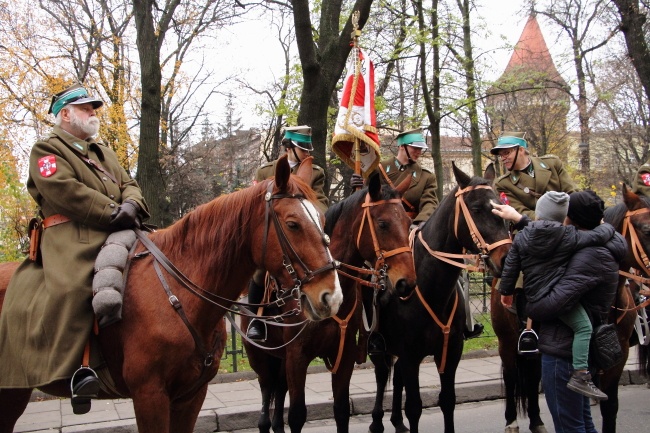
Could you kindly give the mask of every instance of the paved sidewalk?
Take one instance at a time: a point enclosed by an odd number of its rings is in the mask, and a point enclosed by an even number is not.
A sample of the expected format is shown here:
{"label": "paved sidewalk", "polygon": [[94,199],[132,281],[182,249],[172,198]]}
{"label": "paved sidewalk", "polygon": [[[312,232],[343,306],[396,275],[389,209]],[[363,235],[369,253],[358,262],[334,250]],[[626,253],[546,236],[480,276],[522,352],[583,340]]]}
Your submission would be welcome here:
{"label": "paved sidewalk", "polygon": [[[16,425],[16,432],[47,432],[126,433],[137,432],[131,399],[105,400],[93,401],[92,411],[84,415],[73,415],[69,399],[57,399],[29,403],[26,411]],[[256,428],[261,402],[261,397],[258,384],[254,374],[218,374],[209,386],[207,395],[194,432],[229,431]],[[500,368],[500,358],[493,353],[475,353],[461,360],[457,373],[456,390],[458,403],[503,398]],[[307,378],[306,393],[309,420],[333,418],[330,375],[325,369],[311,368]],[[350,382],[351,407],[353,415],[367,414],[371,412],[376,388],[372,363],[366,363],[355,370]],[[420,378],[423,407],[437,406],[440,382],[434,362],[424,362],[421,367]],[[620,384],[644,384],[646,380],[636,373],[636,351],[632,350]],[[387,396],[386,403],[389,409],[391,399]]]}

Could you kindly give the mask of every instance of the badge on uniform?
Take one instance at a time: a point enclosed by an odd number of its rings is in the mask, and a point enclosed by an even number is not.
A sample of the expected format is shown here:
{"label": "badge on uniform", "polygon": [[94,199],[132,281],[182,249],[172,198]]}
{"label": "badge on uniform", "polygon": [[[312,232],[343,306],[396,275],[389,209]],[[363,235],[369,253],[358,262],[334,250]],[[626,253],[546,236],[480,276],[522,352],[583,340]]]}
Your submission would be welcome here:
{"label": "badge on uniform", "polygon": [[48,177],[52,175],[57,171],[56,158],[54,155],[50,155],[42,157],[38,160],[38,165],[40,173],[44,177]]}
{"label": "badge on uniform", "polygon": [[540,162],[540,166],[545,169],[548,169],[548,167],[544,162]]}
{"label": "badge on uniform", "polygon": [[645,186],[650,186],[650,173],[645,173],[641,175],[641,178]]}

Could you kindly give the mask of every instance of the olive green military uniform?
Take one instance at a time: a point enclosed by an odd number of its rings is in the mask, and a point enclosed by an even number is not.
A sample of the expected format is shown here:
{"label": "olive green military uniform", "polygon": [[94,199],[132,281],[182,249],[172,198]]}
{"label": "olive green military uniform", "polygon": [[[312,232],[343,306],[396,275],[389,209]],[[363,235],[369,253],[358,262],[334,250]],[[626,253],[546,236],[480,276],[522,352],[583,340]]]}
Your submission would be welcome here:
{"label": "olive green military uniform", "polygon": [[577,190],[576,186],[563,167],[560,159],[553,155],[547,155],[540,157],[530,157],[533,169],[533,176],[526,170],[514,170],[498,178],[494,185],[499,193],[505,193],[511,206],[521,214],[525,214],[533,220],[535,219],[535,209],[538,198],[546,192],[551,191],[565,192],[569,194]]}
{"label": "olive green military uniform", "polygon": [[[320,204],[319,209],[321,212],[325,213],[328,207],[328,199],[324,192],[325,178],[324,170],[319,166],[315,164],[312,164],[312,174],[310,186],[315,193]],[[277,160],[265,164],[256,171],[255,178],[255,182],[260,182],[274,176]],[[292,174],[296,172],[300,164],[296,164],[292,169]]]}
{"label": "olive green military uniform", "polygon": [[404,166],[404,170],[400,171],[401,164],[397,161],[396,157],[392,157],[381,162],[382,166],[393,186],[397,187],[407,176],[411,178],[410,186],[402,198],[406,203],[404,204],[407,212],[412,219],[414,224],[418,224],[427,220],[438,205],[438,199],[436,194],[437,186],[437,181],[435,175],[428,170],[424,169],[417,162]]}
{"label": "olive green military uniform", "polygon": [[646,163],[639,168],[635,177],[633,185],[633,192],[637,194],[645,196],[650,197],[650,163]]}
{"label": "olive green military uniform", "polygon": [[[70,377],[81,364],[84,348],[90,336],[93,323],[92,296],[92,279],[95,259],[111,230],[109,223],[112,212],[126,199],[134,200],[140,207],[140,218],[148,218],[147,207],[137,184],[120,165],[116,155],[110,148],[91,140],[80,140],[56,126],[49,136],[37,142],[32,148],[27,186],[29,192],[40,207],[44,218],[60,214],[72,220],[44,229],[41,246],[42,266],[28,259],[20,265],[8,287],[0,320],[0,388],[31,388]],[[95,161],[115,177],[119,184],[114,183],[109,176],[80,159],[79,153]]]}

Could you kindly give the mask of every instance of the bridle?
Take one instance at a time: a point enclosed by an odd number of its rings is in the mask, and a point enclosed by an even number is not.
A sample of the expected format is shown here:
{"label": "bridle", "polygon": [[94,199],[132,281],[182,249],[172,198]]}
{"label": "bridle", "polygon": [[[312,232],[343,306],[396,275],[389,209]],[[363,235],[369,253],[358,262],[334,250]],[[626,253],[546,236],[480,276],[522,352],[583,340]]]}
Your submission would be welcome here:
{"label": "bridle", "polygon": [[360,248],[361,236],[366,222],[371,233],[376,260],[373,268],[362,268],[343,263],[340,263],[340,267],[348,269],[360,274],[372,276],[371,281],[351,275],[339,269],[338,272],[362,285],[383,291],[386,287],[385,281],[387,276],[386,272],[389,266],[384,262],[387,258],[404,253],[413,253],[409,245],[387,251],[383,250],[379,243],[370,211],[371,207],[387,204],[396,204],[401,206],[402,202],[400,198],[376,201],[371,201],[370,193],[366,193],[365,200],[362,205],[363,211],[362,219],[356,239],[356,246],[358,251]]}
{"label": "bridle", "polygon": [[[147,250],[134,255],[137,242],[133,246],[129,259],[142,257],[148,254],[152,254],[154,268],[170,303],[186,326],[194,340],[196,349],[201,353],[204,359],[201,374],[192,387],[176,399],[182,398],[196,391],[210,376],[210,368],[214,361],[214,354],[218,346],[220,336],[218,332],[209,350],[201,337],[189,320],[179,299],[172,293],[171,289],[162,272],[161,266],[184,288],[199,298],[228,312],[237,313],[232,307],[224,305],[249,305],[232,300],[210,292],[200,287],[180,271],[140,229],[134,229],[138,239]],[[284,296],[279,297],[274,303],[281,305],[286,302],[287,298],[291,298],[297,302],[297,307],[289,311],[287,315],[295,315],[300,313],[300,302],[302,284],[308,282],[321,273],[338,268],[338,263],[330,257],[328,263],[322,267],[312,271],[298,255],[283,229],[278,216],[272,204],[274,200],[289,199],[298,199],[304,207],[304,201],[305,197],[301,194],[272,194],[273,182],[269,182],[264,198],[266,202],[265,211],[265,225],[262,255],[262,264],[265,258],[268,236],[269,222],[271,218],[282,250],[283,266],[292,279],[294,287],[286,291]],[[325,249],[329,244],[329,238],[315,221],[309,212],[307,212],[315,225],[319,228]],[[294,259],[303,270],[304,275],[300,278],[294,267]]]}
{"label": "bridle", "polygon": [[[375,201],[371,201],[371,197],[368,192],[362,205],[363,211],[362,218],[356,240],[356,246],[358,251],[360,248],[361,238],[366,222],[371,233],[376,260],[373,268],[364,268],[353,266],[340,261],[340,267],[357,273],[362,275],[371,276],[370,281],[350,274],[338,269],[339,274],[351,279],[361,285],[373,288],[374,292],[375,299],[379,291],[385,290],[388,266],[385,260],[390,257],[405,253],[413,254],[409,245],[397,248],[387,251],[381,248],[375,229],[373,219],[370,210],[373,207],[388,204],[395,204],[401,207],[403,202],[399,198]],[[328,359],[324,359],[327,367],[332,374],[336,374],[343,354],[343,349],[347,327],[350,320],[356,309],[359,296],[355,296],[355,303],[345,319],[341,319],[336,315],[332,317],[339,325],[340,329],[340,337],[338,353],[334,364],[330,363]],[[363,317],[364,323],[366,330],[375,331],[377,324],[377,312],[375,311],[373,315],[373,323],[369,328],[365,315]]]}
{"label": "bridle", "polygon": [[[492,190],[492,187],[487,185],[474,185],[458,190],[455,194],[456,200],[455,204],[454,229],[454,236],[458,237],[459,218],[461,211],[465,219],[472,240],[479,252],[478,254],[455,254],[438,251],[434,251],[426,242],[423,238],[420,230],[418,233],[418,239],[430,255],[444,262],[467,270],[473,272],[484,272],[485,268],[485,260],[489,259],[490,253],[499,246],[512,243],[512,239],[508,238],[489,244],[484,239],[477,227],[471,214],[463,198],[465,194],[477,189],[488,189]],[[457,259],[473,261],[475,264],[468,264],[458,261]]]}
{"label": "bridle", "polygon": [[[478,254],[456,254],[434,251],[423,238],[421,230],[417,230],[417,238],[428,253],[435,258],[451,265],[474,272],[484,272],[485,264],[493,250],[500,246],[513,243],[510,237],[490,244],[486,243],[476,225],[463,197],[469,192],[479,189],[493,189],[487,185],[473,185],[459,190],[455,193],[456,197],[454,223],[454,234],[458,239],[459,216],[462,211],[472,240],[479,252]],[[453,307],[446,324],[439,319],[425,299],[417,285],[414,291],[433,320],[442,330],[444,337],[443,349],[438,371],[442,374],[446,365],[446,361],[449,336],[452,324],[458,304],[458,294],[456,290]],[[415,230],[410,235],[412,248],[415,240]],[[463,260],[473,260],[475,264],[466,264]],[[407,300],[412,294],[401,300]],[[464,262],[458,261],[459,258]]]}
{"label": "bridle", "polygon": [[[643,246],[639,240],[638,235],[631,220],[631,217],[641,214],[650,212],[650,208],[644,208],[631,211],[627,211],[623,220],[623,225],[621,233],[624,238],[629,232],[630,242],[630,246],[636,262],[638,266],[637,270],[647,275],[650,271],[650,260],[646,252],[644,251]],[[623,271],[619,271],[619,274],[633,280],[641,285],[645,285],[650,283],[650,278],[644,277],[640,275],[630,273]]]}

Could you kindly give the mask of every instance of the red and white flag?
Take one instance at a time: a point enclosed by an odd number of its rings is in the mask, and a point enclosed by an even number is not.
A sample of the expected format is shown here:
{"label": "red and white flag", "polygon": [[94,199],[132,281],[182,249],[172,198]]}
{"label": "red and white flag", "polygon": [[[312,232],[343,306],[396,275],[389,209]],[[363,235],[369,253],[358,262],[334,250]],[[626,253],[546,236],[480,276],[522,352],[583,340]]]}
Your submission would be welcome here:
{"label": "red and white flag", "polygon": [[374,73],[374,66],[371,60],[365,56],[360,48],[353,47],[351,54],[342,94],[340,98],[340,106],[334,131],[332,143],[332,149],[348,166],[355,168],[355,162],[354,141],[358,140],[360,147],[360,159],[361,173],[365,178],[378,166],[380,159],[379,139],[376,128]]}

